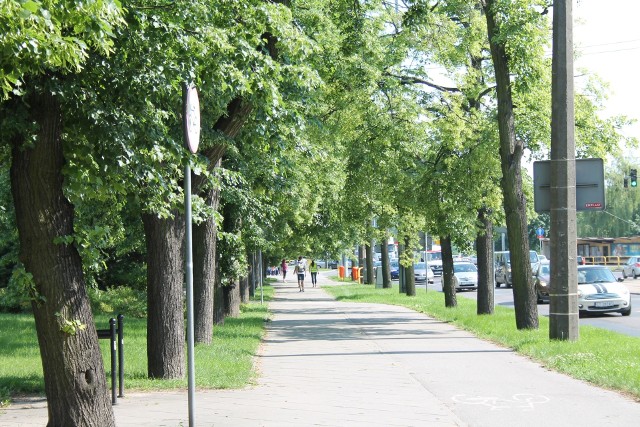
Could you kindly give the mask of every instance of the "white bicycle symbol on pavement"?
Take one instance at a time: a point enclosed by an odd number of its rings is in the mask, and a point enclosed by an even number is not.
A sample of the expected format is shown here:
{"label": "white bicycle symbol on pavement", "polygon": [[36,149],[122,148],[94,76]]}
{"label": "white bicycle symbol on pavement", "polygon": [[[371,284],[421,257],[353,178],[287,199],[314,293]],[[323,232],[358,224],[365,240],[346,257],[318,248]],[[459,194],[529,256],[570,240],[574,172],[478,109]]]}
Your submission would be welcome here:
{"label": "white bicycle symbol on pavement", "polygon": [[489,407],[492,410],[498,410],[515,408],[518,409],[533,410],[535,404],[540,404],[548,402],[550,400],[547,396],[531,394],[516,394],[511,397],[506,399],[504,398],[488,396],[469,396],[462,394],[452,396],[452,400],[458,403],[476,405],[481,405]]}

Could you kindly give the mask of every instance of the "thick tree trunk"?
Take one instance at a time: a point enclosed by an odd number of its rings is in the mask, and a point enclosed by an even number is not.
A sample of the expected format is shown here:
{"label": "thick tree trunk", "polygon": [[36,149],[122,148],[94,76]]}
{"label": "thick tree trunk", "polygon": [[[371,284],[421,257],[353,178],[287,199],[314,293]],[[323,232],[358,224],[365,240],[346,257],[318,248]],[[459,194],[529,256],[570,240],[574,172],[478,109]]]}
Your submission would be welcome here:
{"label": "thick tree trunk", "polygon": [[224,302],[225,316],[230,317],[238,317],[240,313],[240,305],[241,301],[240,292],[240,285],[239,281],[235,281],[228,285],[223,286],[224,292]]}
{"label": "thick tree trunk", "polygon": [[221,282],[220,277],[219,271],[217,268],[215,274],[214,301],[213,313],[214,325],[223,325],[225,316],[224,287]]}
{"label": "thick tree trunk", "polygon": [[[411,267],[406,268],[405,271],[406,280],[405,281],[405,292],[407,296],[415,296],[416,294],[415,280],[414,267],[413,261],[410,266]],[[411,248],[409,236],[405,236],[405,248]],[[412,254],[413,256],[413,252],[411,249]]]}
{"label": "thick tree trunk", "polygon": [[183,378],[185,374],[185,327],[183,305],[184,262],[183,254],[185,225],[183,216],[174,213],[174,219],[162,219],[153,214],[144,213],[142,217],[145,231],[147,254],[147,295],[148,307],[147,330],[147,344],[148,374],[150,378]]}
{"label": "thick tree trunk", "polygon": [[239,294],[240,302],[243,303],[248,303],[250,298],[249,299],[250,293],[250,284],[249,277],[245,277],[240,279],[239,284],[240,284],[239,289]]}
{"label": "thick tree trunk", "polygon": [[[62,170],[64,159],[61,138],[61,108],[54,95],[47,93],[29,96],[31,120],[39,127],[33,147],[20,137],[12,141],[11,185],[20,244],[20,260],[33,278],[32,303],[41,356],[48,407],[48,426],[115,426],[115,421],[107,387],[104,367],[89,301],[85,288],[81,259],[74,244],[55,243],[58,238],[73,235],[74,208],[64,196]],[[64,321],[77,322],[87,328],[63,331]]]}
{"label": "thick tree trunk", "polygon": [[441,237],[442,267],[443,265],[442,282],[443,289],[445,296],[445,307],[457,307],[457,299],[456,292],[453,280],[453,263],[451,239],[449,235]]}
{"label": "thick tree trunk", "polygon": [[374,245],[374,241],[372,239],[369,244],[365,245],[366,255],[366,260],[365,258],[366,266],[366,284],[375,284],[374,269],[374,260],[373,262],[374,253],[373,249]]}
{"label": "thick tree trunk", "polygon": [[521,160],[523,152],[523,142],[516,140],[513,107],[507,55],[503,39],[497,39],[498,28],[495,21],[493,8],[494,0],[483,0],[484,11],[486,16],[488,35],[495,72],[497,90],[498,110],[498,119],[502,176],[501,181],[509,242],[516,324],[518,329],[538,329],[538,321],[537,302],[532,279],[532,271],[529,259],[529,248],[526,211],[526,202],[522,187]]}
{"label": "thick tree trunk", "polygon": [[389,258],[389,252],[387,243],[388,239],[388,236],[386,236],[381,243],[381,247],[382,267],[381,272],[378,273],[383,275],[382,281],[383,285],[383,288],[391,288],[392,286],[390,265]]}
{"label": "thick tree trunk", "polygon": [[[196,343],[208,344],[212,342],[214,315],[215,272],[217,267],[216,260],[216,248],[217,228],[215,218],[210,218],[199,224],[193,226],[193,253],[194,319],[194,339]],[[210,189],[205,196],[208,206],[217,211],[219,204],[220,193],[218,189]]]}
{"label": "thick tree trunk", "polygon": [[477,308],[477,314],[493,314],[494,310],[494,288],[495,274],[493,256],[493,224],[490,218],[487,214],[486,208],[483,208],[478,211],[478,219],[484,226],[483,232],[477,235],[476,240],[478,275]]}

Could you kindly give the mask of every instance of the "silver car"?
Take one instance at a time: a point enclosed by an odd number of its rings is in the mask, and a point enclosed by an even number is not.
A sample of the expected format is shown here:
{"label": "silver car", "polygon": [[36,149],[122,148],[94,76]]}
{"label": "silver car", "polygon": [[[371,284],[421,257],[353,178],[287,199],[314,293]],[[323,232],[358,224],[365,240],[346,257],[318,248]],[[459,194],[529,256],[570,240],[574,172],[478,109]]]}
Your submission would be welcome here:
{"label": "silver car", "polygon": [[453,280],[456,291],[467,290],[476,290],[478,286],[478,272],[477,268],[473,263],[469,262],[455,262],[453,267],[454,271],[454,276]]}
{"label": "silver car", "polygon": [[430,267],[428,270],[424,262],[421,262],[414,264],[414,276],[415,282],[423,282],[434,283],[434,274]]}
{"label": "silver car", "polygon": [[640,274],[640,257],[632,256],[623,267],[622,274],[624,278],[630,277],[637,278]]}

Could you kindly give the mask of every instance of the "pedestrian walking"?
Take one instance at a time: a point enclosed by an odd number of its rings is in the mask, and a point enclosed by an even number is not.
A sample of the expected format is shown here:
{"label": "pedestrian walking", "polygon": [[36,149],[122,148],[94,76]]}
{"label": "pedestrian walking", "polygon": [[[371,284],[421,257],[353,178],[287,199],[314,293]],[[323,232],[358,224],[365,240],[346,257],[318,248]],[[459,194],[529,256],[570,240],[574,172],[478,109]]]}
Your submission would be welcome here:
{"label": "pedestrian walking", "polygon": [[287,268],[288,268],[287,264],[286,259],[282,259],[281,265],[280,265],[282,273],[283,281],[284,283],[286,280]]}
{"label": "pedestrian walking", "polygon": [[309,271],[311,275],[312,287],[316,287],[317,283],[317,279],[318,267],[317,263],[314,262],[316,261],[312,259],[310,264],[309,267]]}
{"label": "pedestrian walking", "polygon": [[297,276],[298,284],[299,288],[299,292],[304,292],[304,282],[306,267],[304,262],[302,256],[299,256],[295,267],[294,272]]}

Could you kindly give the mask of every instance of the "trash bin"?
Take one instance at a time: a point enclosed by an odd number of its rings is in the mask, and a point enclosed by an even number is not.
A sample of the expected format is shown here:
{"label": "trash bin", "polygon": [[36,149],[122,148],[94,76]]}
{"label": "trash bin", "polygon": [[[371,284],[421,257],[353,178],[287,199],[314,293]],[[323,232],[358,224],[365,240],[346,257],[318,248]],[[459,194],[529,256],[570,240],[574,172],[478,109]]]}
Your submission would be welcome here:
{"label": "trash bin", "polygon": [[355,281],[359,281],[360,275],[359,268],[357,267],[352,267],[352,280]]}
{"label": "trash bin", "polygon": [[345,267],[341,265],[341,266],[338,267],[339,278],[342,279],[346,278],[345,277]]}

